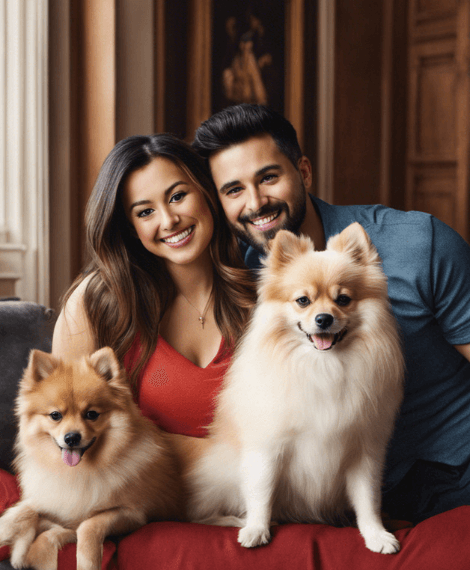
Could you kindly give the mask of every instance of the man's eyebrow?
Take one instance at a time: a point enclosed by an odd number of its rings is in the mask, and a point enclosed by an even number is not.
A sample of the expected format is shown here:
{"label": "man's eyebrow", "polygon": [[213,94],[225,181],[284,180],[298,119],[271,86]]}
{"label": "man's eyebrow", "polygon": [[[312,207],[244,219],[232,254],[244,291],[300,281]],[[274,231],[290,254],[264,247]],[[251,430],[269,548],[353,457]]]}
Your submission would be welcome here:
{"label": "man's eyebrow", "polygon": [[[267,172],[273,170],[281,170],[282,168],[280,164],[271,164],[266,166],[255,172],[255,176],[257,177],[261,176]],[[219,190],[220,195],[226,192],[232,187],[241,184],[240,180],[233,180],[223,184]]]}
{"label": "man's eyebrow", "polygon": [[[183,181],[177,181],[164,191],[164,195],[166,199],[168,196],[178,185],[185,184],[187,185],[187,182]],[[145,199],[146,200],[142,200],[134,202],[129,208],[129,214],[133,209],[133,208],[138,206],[150,204],[153,202],[151,200]]]}

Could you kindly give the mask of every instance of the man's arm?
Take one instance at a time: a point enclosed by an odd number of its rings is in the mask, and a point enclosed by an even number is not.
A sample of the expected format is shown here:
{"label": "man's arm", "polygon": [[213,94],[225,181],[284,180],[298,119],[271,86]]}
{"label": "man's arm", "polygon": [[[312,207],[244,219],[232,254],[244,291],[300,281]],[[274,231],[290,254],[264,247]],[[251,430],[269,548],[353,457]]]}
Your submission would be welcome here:
{"label": "man's arm", "polygon": [[458,345],[454,345],[455,348],[466,358],[470,361],[470,343],[466,344]]}

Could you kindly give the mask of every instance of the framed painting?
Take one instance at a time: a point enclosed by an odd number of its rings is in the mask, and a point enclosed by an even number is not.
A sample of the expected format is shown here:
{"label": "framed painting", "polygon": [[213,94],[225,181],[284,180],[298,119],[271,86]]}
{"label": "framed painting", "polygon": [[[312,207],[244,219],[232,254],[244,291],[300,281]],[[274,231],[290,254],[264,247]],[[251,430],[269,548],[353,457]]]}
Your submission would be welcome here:
{"label": "framed painting", "polygon": [[305,41],[306,3],[310,6],[309,0],[241,0],[236,2],[221,0],[191,0],[190,6],[188,44],[187,132],[189,139],[199,124],[213,113],[229,105],[245,102],[266,104],[285,115],[296,128],[301,144],[304,136],[304,123]]}

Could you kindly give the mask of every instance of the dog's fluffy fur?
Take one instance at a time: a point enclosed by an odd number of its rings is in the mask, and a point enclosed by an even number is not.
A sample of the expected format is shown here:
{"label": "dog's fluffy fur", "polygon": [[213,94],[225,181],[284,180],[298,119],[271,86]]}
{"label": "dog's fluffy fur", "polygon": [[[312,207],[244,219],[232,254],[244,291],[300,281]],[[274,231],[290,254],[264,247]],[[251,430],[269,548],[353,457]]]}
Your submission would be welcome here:
{"label": "dog's fluffy fur", "polygon": [[51,570],[57,567],[57,552],[65,543],[77,541],[77,569],[82,570],[100,570],[103,540],[107,535],[127,533],[154,519],[173,519],[182,516],[182,490],[179,480],[179,470],[166,437],[147,419],[143,417],[134,401],[124,374],[111,348],[104,348],[81,360],[66,363],[43,352],[33,351],[21,383],[17,403],[19,430],[16,446],[17,454],[15,462],[21,485],[21,501],[6,511],[0,519],[0,545],[11,545],[11,564],[16,568],[28,567]]}
{"label": "dog's fluffy fur", "polygon": [[270,521],[316,522],[337,523],[351,508],[355,513],[358,527],[369,550],[392,554],[401,547],[395,536],[385,530],[380,515],[382,474],[387,445],[402,398],[404,364],[397,327],[389,306],[387,283],[378,254],[362,227],[356,222],[329,240],[326,251],[315,251],[309,238],[300,238],[281,230],[274,239],[260,279],[259,301],[248,329],[237,350],[220,395],[208,447],[196,464],[190,476],[193,494],[190,510],[192,520],[214,524],[240,525],[239,541],[245,548],[263,544],[270,539]]}

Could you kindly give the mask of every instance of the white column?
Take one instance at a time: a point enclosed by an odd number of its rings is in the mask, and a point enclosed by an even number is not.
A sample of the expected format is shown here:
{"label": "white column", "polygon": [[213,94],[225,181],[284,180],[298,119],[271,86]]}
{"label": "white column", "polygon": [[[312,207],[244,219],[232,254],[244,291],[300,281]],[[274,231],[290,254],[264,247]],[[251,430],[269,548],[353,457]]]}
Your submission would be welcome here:
{"label": "white column", "polygon": [[[0,84],[0,296],[6,292],[15,294],[25,300],[49,304],[49,253],[48,189],[47,84],[48,80],[47,57],[47,34],[48,0],[0,0]],[[8,290],[6,282],[10,278],[16,281],[14,291]]]}
{"label": "white column", "polygon": [[5,95],[6,79],[6,0],[0,0],[0,244],[5,243],[8,237],[7,232],[6,218],[7,214],[6,209],[6,99]]}

